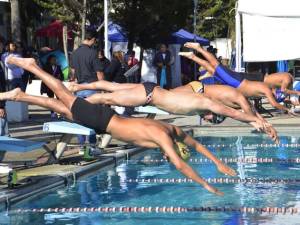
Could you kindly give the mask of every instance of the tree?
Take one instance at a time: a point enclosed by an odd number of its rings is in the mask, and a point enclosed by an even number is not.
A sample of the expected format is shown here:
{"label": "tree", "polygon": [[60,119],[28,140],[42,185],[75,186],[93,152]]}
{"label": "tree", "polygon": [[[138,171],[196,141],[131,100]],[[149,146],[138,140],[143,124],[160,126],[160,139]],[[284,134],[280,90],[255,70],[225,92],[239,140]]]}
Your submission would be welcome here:
{"label": "tree", "polygon": [[[36,3],[45,9],[45,11],[49,12],[51,16],[62,21],[64,24],[63,33],[64,47],[66,56],[67,58],[67,27],[71,25],[77,24],[81,24],[81,33],[78,29],[73,29],[73,33],[75,36],[76,43],[80,43],[80,35],[83,40],[85,33],[86,24],[98,24],[102,16],[101,12],[103,11],[103,2],[98,0],[38,0],[34,0]],[[74,43],[74,48],[76,45]]]}
{"label": "tree", "polygon": [[50,15],[57,19],[62,21],[63,23],[63,46],[67,62],[69,61],[68,58],[67,40],[68,34],[68,24],[73,23],[79,22],[77,18],[81,17],[78,15],[82,15],[83,7],[81,3],[76,0],[34,0],[35,2],[50,13]]}
{"label": "tree", "polygon": [[19,2],[19,0],[11,0],[11,32],[12,40],[16,42],[21,42],[21,26]]}
{"label": "tree", "polygon": [[234,22],[235,20],[234,11],[236,0],[200,0],[198,6],[197,26],[196,30],[198,34],[206,38],[211,39],[222,37],[232,37],[234,33]]}
{"label": "tree", "polygon": [[192,1],[172,0],[119,0],[117,1],[113,1],[113,6],[115,10],[115,13],[111,15],[112,20],[123,28],[128,37],[129,45],[129,49],[133,48],[133,43],[136,43],[143,48],[153,48],[158,43],[164,42],[169,38],[171,33],[181,28],[186,26],[188,16],[192,13],[193,5]]}
{"label": "tree", "polygon": [[41,11],[42,13],[43,9],[33,1],[20,1],[20,7],[22,10],[20,11],[21,21],[21,29],[22,39],[22,43],[27,43],[27,45],[29,41],[28,38],[32,41],[30,42],[33,43],[34,36],[34,32],[36,29],[36,21],[41,21],[42,16],[41,15]]}

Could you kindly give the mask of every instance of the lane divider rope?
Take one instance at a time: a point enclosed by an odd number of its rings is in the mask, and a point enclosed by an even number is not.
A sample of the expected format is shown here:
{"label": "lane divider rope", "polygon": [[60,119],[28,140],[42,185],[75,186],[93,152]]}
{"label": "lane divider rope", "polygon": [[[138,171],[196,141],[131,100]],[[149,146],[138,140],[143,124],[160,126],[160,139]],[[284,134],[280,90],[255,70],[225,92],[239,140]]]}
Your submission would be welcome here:
{"label": "lane divider rope", "polygon": [[[300,147],[300,144],[296,143],[293,143],[289,144],[247,144],[243,145],[244,150],[245,149],[250,148],[255,148],[262,147],[267,148],[286,147],[293,148]],[[217,148],[224,147],[222,148],[227,147],[231,148],[232,147],[236,147],[236,144],[203,144],[203,146],[210,148],[210,147],[214,148],[219,147]]]}
{"label": "lane divider rope", "polygon": [[174,213],[181,214],[179,213],[202,212],[208,212],[212,213],[217,212],[235,212],[248,213],[252,214],[257,213],[264,214],[262,213],[273,214],[280,214],[285,215],[287,214],[292,215],[299,214],[300,210],[299,208],[289,207],[261,207],[263,208],[255,207],[235,207],[237,208],[231,207],[187,207],[165,206],[143,207],[138,207],[125,206],[121,207],[101,207],[79,208],[81,207],[75,208],[48,208],[26,209],[21,209],[13,210],[8,213],[13,214],[38,213],[93,213],[153,213]]}
{"label": "lane divider rope", "polygon": [[[203,180],[211,184],[238,184],[242,183],[247,184],[300,184],[300,179],[285,179],[265,178],[247,178],[243,179],[239,178],[208,178]],[[151,183],[168,184],[189,183],[193,183],[195,182],[191,179],[185,178],[156,178],[152,179],[129,179],[123,182],[130,183],[146,183],[153,184]]]}
{"label": "lane divider rope", "polygon": [[[222,162],[229,163],[276,163],[300,163],[300,158],[283,159],[275,158],[258,158],[254,157],[240,158],[229,158],[225,157],[223,158],[219,158]],[[128,160],[128,164],[129,162],[133,162],[137,163],[139,162],[146,163],[161,163],[168,162],[168,160],[164,159],[145,159],[141,160]],[[192,163],[198,164],[205,163],[211,163],[213,162],[209,159],[205,158],[190,158],[188,161]]]}

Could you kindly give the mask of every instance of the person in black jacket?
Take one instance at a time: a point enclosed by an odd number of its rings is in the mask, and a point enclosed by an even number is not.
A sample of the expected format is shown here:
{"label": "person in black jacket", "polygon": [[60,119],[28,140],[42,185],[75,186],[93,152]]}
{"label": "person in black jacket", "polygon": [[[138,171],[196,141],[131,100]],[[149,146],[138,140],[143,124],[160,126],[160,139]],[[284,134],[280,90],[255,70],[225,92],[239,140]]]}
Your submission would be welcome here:
{"label": "person in black jacket", "polygon": [[155,55],[153,63],[154,65],[157,69],[157,84],[159,85],[163,88],[170,89],[172,86],[172,78],[171,71],[172,57],[170,52],[165,44],[161,44],[160,49],[160,51]]}
{"label": "person in black jacket", "polygon": [[[46,72],[54,76],[55,78],[60,80],[63,81],[63,74],[61,69],[59,65],[57,65],[57,63],[56,56],[51,54],[51,55],[48,56],[47,61],[44,67],[43,68]],[[45,85],[46,84],[42,82],[41,84],[41,88],[40,90],[41,94],[46,93],[48,97],[53,98],[54,98],[54,92]]]}
{"label": "person in black jacket", "polygon": [[[5,101],[0,101],[0,136],[3,136],[8,135],[8,131],[7,120],[5,106]],[[0,66],[0,92],[5,92],[6,90],[6,84],[4,72],[2,68],[2,66]]]}

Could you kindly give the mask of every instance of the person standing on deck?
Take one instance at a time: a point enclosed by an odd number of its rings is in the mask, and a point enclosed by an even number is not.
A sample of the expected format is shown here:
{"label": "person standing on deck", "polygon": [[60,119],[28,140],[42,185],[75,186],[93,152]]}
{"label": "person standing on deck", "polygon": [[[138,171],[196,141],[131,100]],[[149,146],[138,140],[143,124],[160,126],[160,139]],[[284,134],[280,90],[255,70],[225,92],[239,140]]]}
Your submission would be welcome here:
{"label": "person standing on deck", "polygon": [[[75,80],[79,84],[89,83],[104,79],[104,75],[102,71],[102,67],[99,59],[97,51],[92,47],[96,42],[97,33],[93,31],[86,31],[85,38],[79,48],[74,51],[71,56],[70,64],[71,70],[72,75],[71,80]],[[97,92],[93,90],[83,90],[76,92],[76,96],[81,98],[85,98]],[[96,135],[92,135],[88,137],[92,148],[94,148],[96,144]],[[78,141],[82,148],[86,140],[86,136],[78,135]]]}

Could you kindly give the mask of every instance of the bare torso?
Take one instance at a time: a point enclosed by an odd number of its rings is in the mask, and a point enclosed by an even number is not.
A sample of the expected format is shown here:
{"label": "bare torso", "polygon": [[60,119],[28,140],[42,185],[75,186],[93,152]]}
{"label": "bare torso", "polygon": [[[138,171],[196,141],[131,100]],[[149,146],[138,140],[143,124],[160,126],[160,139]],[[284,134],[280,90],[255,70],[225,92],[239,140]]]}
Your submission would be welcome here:
{"label": "bare torso", "polygon": [[230,107],[236,108],[240,108],[240,106],[238,102],[238,98],[241,94],[242,95],[238,90],[233,88],[229,86],[223,85],[206,85],[204,91],[204,95],[212,99],[220,102]]}
{"label": "bare torso", "polygon": [[293,81],[293,79],[289,73],[272,73],[274,74],[267,75],[265,76],[264,81],[264,82],[268,84],[270,88],[280,88],[284,82],[287,86],[287,87],[291,88],[290,86],[292,85]]}
{"label": "bare torso", "polygon": [[262,82],[258,82],[254,81],[243,80],[239,87],[236,89],[238,90],[246,97],[260,97],[264,96],[264,92],[262,92],[262,88],[263,89],[268,85]]}
{"label": "bare torso", "polygon": [[152,102],[151,104],[163,110],[176,114],[184,114],[184,115],[188,114],[192,115],[206,110],[201,106],[201,100],[205,97],[195,93],[185,92],[175,92],[171,90],[167,91],[158,87],[156,87],[153,95]]}
{"label": "bare torso", "polygon": [[[113,137],[122,141],[136,145],[148,148],[155,148],[159,147],[157,143],[158,143],[162,132],[169,135],[171,138],[173,135],[172,126],[159,121],[154,121],[149,119],[139,118],[124,118],[114,115],[108,125],[107,130]],[[154,141],[157,140],[157,142]]]}
{"label": "bare torso", "polygon": [[[216,101],[220,102],[225,105],[230,106],[228,107],[238,108],[240,107],[236,100],[238,95],[242,94],[237,90],[231,87],[224,85],[204,85],[204,93],[203,95]],[[174,89],[172,89],[172,91],[181,92],[185,92],[194,93],[193,89],[192,88],[188,83],[187,85],[181,86]],[[202,95],[199,92],[198,95]]]}

